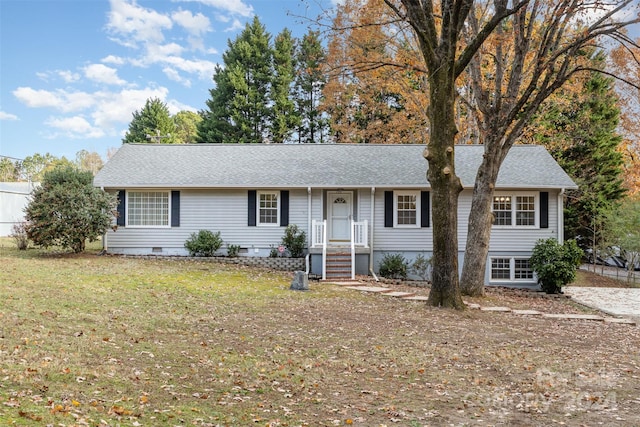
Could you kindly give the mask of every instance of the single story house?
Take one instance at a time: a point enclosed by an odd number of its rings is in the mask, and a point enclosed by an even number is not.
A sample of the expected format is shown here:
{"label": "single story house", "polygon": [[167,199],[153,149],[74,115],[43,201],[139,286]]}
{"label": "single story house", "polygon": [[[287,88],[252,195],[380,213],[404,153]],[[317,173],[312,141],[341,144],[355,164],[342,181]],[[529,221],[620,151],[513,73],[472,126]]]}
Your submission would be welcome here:
{"label": "single story house", "polygon": [[33,190],[40,183],[24,182],[0,182],[0,236],[8,236],[12,234],[14,225],[21,223],[25,220],[25,215],[24,210],[28,204],[30,195]]}
{"label": "single story house", "polygon": [[[124,144],[95,177],[94,185],[119,195],[118,228],[105,236],[108,253],[120,254],[187,255],[184,244],[191,234],[203,229],[220,232],[226,244],[241,245],[240,255],[266,257],[280,244],[286,225],[295,224],[306,233],[311,263],[310,272],[328,278],[344,277],[375,272],[385,254],[401,253],[410,263],[420,254],[429,259],[432,249],[431,200],[423,145],[318,144],[203,144],[181,145],[153,144]],[[496,220],[491,237],[486,284],[536,286],[536,281],[527,261],[537,239],[553,237],[563,241],[563,197],[565,189],[577,188],[574,183],[542,146],[518,145],[513,147],[505,160],[497,181],[493,205]],[[464,186],[459,205],[459,258],[463,260],[474,179],[484,151],[481,145],[461,145],[456,147],[456,170]]]}

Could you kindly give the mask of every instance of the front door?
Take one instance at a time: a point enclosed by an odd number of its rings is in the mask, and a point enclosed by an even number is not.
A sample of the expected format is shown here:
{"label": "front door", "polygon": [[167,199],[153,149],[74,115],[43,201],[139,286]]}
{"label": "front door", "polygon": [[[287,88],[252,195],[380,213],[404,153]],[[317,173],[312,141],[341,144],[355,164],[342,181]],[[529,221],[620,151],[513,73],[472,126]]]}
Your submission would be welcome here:
{"label": "front door", "polygon": [[350,241],[350,225],[352,217],[352,193],[340,192],[328,192],[328,199],[329,237],[329,241]]}

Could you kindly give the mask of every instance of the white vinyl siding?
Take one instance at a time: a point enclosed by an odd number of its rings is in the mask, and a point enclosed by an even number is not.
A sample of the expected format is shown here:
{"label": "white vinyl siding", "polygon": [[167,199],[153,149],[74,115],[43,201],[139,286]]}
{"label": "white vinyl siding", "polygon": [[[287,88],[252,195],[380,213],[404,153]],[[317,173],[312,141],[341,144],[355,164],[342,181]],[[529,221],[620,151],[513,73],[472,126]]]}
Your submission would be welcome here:
{"label": "white vinyl siding", "polygon": [[[398,252],[409,251],[422,252],[431,251],[432,245],[432,227],[420,227],[420,210],[416,214],[417,226],[403,226],[385,227],[385,204],[384,195],[385,191],[381,189],[376,189],[375,194],[374,219],[373,231],[374,235],[374,245],[376,251],[387,252],[391,251]],[[414,190],[404,190],[394,192],[394,200],[397,194],[415,193],[419,201],[420,198],[420,191]],[[371,216],[368,211],[366,216]],[[364,217],[361,219],[368,219],[370,218]],[[368,195],[364,199],[369,199]]]}
{"label": "white vinyl siding", "polygon": [[126,223],[127,227],[169,227],[170,223],[170,201],[169,192],[165,191],[127,191],[127,202]]}
{"label": "white vinyl siding", "polygon": [[[284,227],[277,226],[259,227],[251,227],[247,225],[247,190],[236,190],[214,189],[212,190],[181,190],[180,199],[181,218],[180,227],[155,228],[121,227],[115,232],[109,231],[107,237],[109,252],[117,253],[150,254],[153,247],[162,248],[162,254],[173,255],[187,255],[184,245],[190,234],[205,229],[214,232],[220,231],[225,244],[220,253],[224,253],[227,244],[239,245],[250,255],[268,256],[270,246],[279,245],[284,232]],[[295,224],[308,235],[307,190],[290,190],[289,211],[289,224]]]}

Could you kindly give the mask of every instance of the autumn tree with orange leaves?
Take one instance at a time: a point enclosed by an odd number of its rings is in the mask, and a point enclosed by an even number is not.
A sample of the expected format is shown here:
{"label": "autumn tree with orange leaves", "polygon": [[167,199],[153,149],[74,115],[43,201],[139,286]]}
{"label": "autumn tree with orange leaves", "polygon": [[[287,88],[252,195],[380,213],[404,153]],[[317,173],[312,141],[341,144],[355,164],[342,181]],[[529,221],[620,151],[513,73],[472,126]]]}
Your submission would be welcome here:
{"label": "autumn tree with orange leaves", "polygon": [[426,91],[426,71],[416,53],[416,47],[408,26],[397,19],[381,0],[345,0],[337,9],[333,24],[335,30],[329,40],[327,57],[329,72],[328,80],[323,92],[324,100],[322,109],[329,115],[334,141],[340,143],[427,143],[427,122],[426,109],[428,102]]}
{"label": "autumn tree with orange leaves", "polygon": [[[636,3],[631,0],[612,1],[605,6],[597,0],[498,0],[479,2],[471,0],[441,0],[436,7],[431,0],[383,0],[400,22],[407,23],[412,29],[427,71],[428,97],[429,143],[424,154],[429,164],[427,176],[431,186],[433,203],[433,283],[429,298],[430,305],[464,309],[461,294],[478,295],[483,294],[486,261],[493,218],[491,210],[494,187],[502,162],[544,100],[573,76],[592,69],[581,54],[584,50],[595,49],[607,39],[625,45],[634,44],[624,33],[625,27],[640,21]],[[458,199],[462,186],[455,170],[455,145],[459,137],[456,112],[456,100],[463,95],[477,125],[479,141],[484,145],[484,155],[475,180],[462,275],[458,277],[458,256],[457,225]],[[461,80],[469,76],[467,91],[463,94]]]}

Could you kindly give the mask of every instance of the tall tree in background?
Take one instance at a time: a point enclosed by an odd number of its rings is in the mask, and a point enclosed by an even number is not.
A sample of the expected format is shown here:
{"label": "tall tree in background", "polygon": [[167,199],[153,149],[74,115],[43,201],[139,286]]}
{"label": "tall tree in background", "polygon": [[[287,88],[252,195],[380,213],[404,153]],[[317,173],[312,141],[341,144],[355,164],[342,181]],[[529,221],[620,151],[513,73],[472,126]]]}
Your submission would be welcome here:
{"label": "tall tree in background", "polygon": [[322,97],[322,91],[326,82],[325,68],[326,53],[321,41],[319,32],[311,30],[302,37],[297,50],[297,75],[295,81],[295,99],[298,115],[300,119],[297,130],[299,143],[314,143],[323,142],[326,129],[325,121],[319,108]]}
{"label": "tall tree in background", "polygon": [[[568,190],[565,214],[566,238],[582,238],[585,244],[590,244],[594,228],[594,221],[604,218],[619,202],[624,195],[623,180],[623,157],[618,150],[623,139],[617,132],[619,121],[618,99],[614,89],[614,80],[594,71],[586,79],[580,79],[578,90],[561,90],[545,103],[531,125],[534,142],[545,145],[552,155],[579,186],[579,190]],[[594,68],[604,66],[604,55],[599,53],[594,62]]]}
{"label": "tall tree in background", "polygon": [[19,180],[20,173],[15,162],[9,158],[5,157],[0,157],[0,182],[14,182]]}
{"label": "tall tree in background", "polygon": [[[637,16],[626,21],[616,21],[617,12],[626,10],[633,0],[614,1],[611,8],[601,9],[599,2],[591,0],[559,0],[555,1],[501,0],[478,2],[471,0],[442,0],[436,10],[432,1],[414,0],[383,0],[398,18],[411,26],[419,43],[421,55],[428,71],[429,93],[428,113],[430,128],[429,144],[424,154],[429,164],[427,176],[431,186],[433,229],[433,283],[428,302],[433,305],[462,308],[460,279],[466,294],[481,295],[484,290],[484,276],[493,216],[491,211],[494,188],[501,165],[511,147],[521,135],[525,125],[537,111],[543,101],[575,74],[587,70],[580,53],[598,43],[601,37],[609,35],[616,41],[630,42],[620,31],[626,26],[640,21]],[[457,227],[458,197],[463,188],[455,170],[455,145],[458,135],[455,109],[460,86],[458,81],[466,72],[470,77],[472,91],[468,104],[475,112],[480,141],[484,146],[484,154],[475,180],[462,275],[458,279],[458,254]],[[591,22],[584,22],[582,18],[592,16],[592,12],[602,13]]]}
{"label": "tall tree in background", "polygon": [[175,143],[181,143],[188,144],[197,142],[198,134],[198,124],[202,121],[202,117],[197,113],[190,111],[181,111],[173,116],[175,127]]}
{"label": "tall tree in background", "polygon": [[359,0],[346,0],[338,8],[333,24],[335,29],[329,41],[328,54],[329,79],[323,91],[324,98],[323,109],[329,114],[332,131],[336,142],[391,143],[426,143],[426,108],[428,104],[426,93],[426,75],[423,63],[417,53],[417,43],[406,27],[381,0],[366,0],[364,7]]}
{"label": "tall tree in background", "polygon": [[101,157],[98,153],[94,152],[90,152],[83,149],[76,153],[76,159],[75,163],[79,170],[84,171],[88,171],[94,176],[103,166],[103,161]]}
{"label": "tall tree in background", "polygon": [[251,24],[247,24],[242,33],[233,41],[228,40],[228,48],[223,55],[224,67],[217,66],[213,78],[216,86],[210,90],[210,99],[205,102],[208,109],[200,112],[203,118],[198,127],[199,142],[236,143],[262,143],[268,135],[270,112],[269,94],[271,83],[273,50],[270,44],[270,35],[256,16]]}
{"label": "tall tree in background", "polygon": [[[624,160],[624,172],[625,185],[630,195],[640,195],[640,88],[640,68],[638,64],[640,60],[640,38],[637,38],[635,46],[621,46],[610,52],[608,64],[616,75],[622,77],[625,81],[620,80],[616,81],[616,85],[621,111],[621,135],[623,139],[620,149]],[[626,82],[631,82],[636,88]]]}
{"label": "tall tree in background", "polygon": [[291,135],[300,122],[300,116],[296,110],[294,101],[292,97],[292,92],[296,66],[295,61],[295,40],[293,39],[289,30],[285,28],[275,39],[274,45],[273,60],[274,71],[270,94],[273,104],[271,108],[270,138],[272,143],[283,143],[290,139]]}
{"label": "tall tree in background", "polygon": [[122,141],[124,143],[165,143],[169,144],[175,142],[175,125],[173,120],[170,115],[167,105],[157,98],[151,98],[146,101],[145,105],[140,111],[136,110],[133,114],[133,118],[125,135]]}

